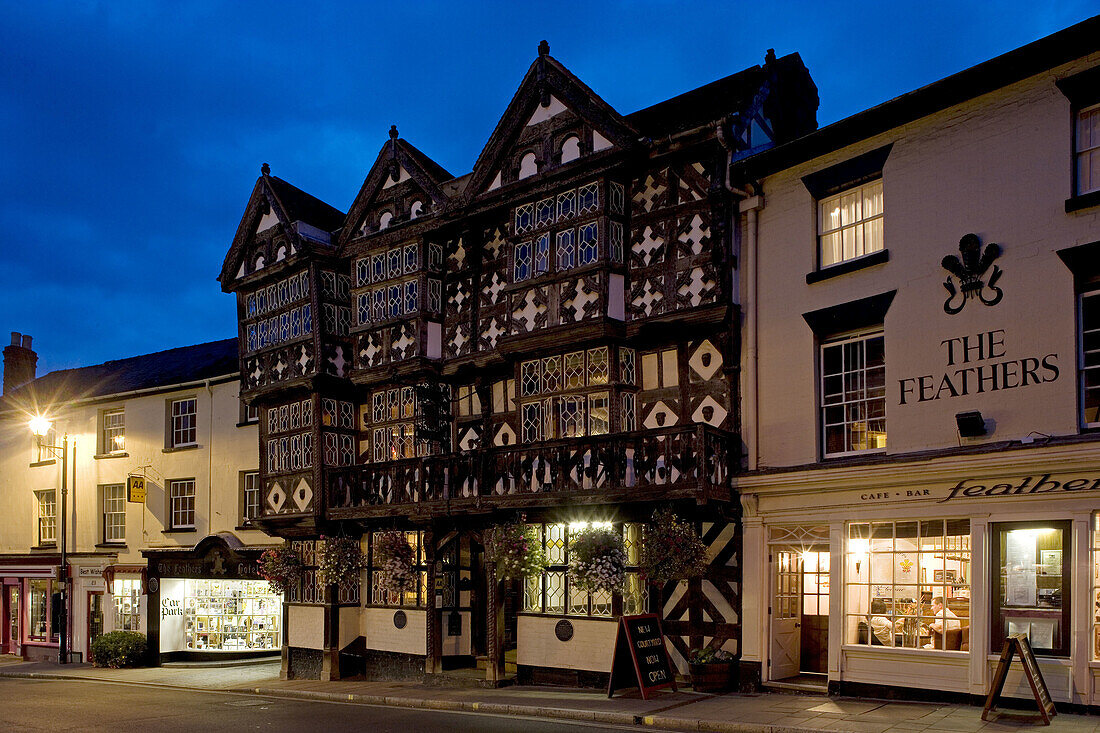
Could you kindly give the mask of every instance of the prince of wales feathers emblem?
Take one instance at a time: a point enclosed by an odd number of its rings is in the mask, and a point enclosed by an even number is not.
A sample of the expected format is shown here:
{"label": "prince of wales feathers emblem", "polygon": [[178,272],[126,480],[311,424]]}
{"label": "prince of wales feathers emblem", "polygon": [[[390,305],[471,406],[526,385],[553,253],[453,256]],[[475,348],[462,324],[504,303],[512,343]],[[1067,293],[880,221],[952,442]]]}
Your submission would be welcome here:
{"label": "prince of wales feathers emblem", "polygon": [[[961,259],[954,255],[945,256],[941,262],[942,266],[957,278],[960,282],[959,292],[950,276],[943,285],[950,294],[943,306],[946,313],[953,315],[960,312],[968,299],[976,298],[989,307],[995,305],[1003,298],[1003,291],[995,285],[1003,271],[995,264],[987,284],[983,280],[983,276],[993,262],[1001,253],[1001,247],[995,243],[987,244],[983,253],[979,238],[972,232],[962,237],[959,244]],[[961,295],[956,305],[952,303]],[[993,294],[987,298],[986,291]]]}

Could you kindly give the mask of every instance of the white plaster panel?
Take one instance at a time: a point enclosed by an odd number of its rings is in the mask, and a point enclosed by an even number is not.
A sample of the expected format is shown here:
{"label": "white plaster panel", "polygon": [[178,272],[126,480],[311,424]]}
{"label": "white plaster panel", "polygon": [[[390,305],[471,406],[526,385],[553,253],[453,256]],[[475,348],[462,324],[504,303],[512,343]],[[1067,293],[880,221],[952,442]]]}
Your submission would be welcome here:
{"label": "white plaster panel", "polygon": [[339,610],[339,623],[338,648],[343,649],[357,638],[360,634],[360,623],[361,609],[358,607],[341,607]]}
{"label": "white plaster panel", "polygon": [[394,627],[393,618],[397,608],[363,608],[361,619],[361,627],[367,649],[421,655],[426,654],[426,611],[411,609],[403,609],[407,617],[407,624],[402,630]]}
{"label": "white plaster panel", "polygon": [[517,664],[605,672],[610,672],[617,625],[614,620],[570,618],[575,634],[569,642],[561,642],[555,634],[555,626],[561,618],[520,615],[518,619],[518,635]]}
{"label": "white plaster panel", "polygon": [[902,687],[912,687],[918,683],[922,688],[956,692],[968,692],[968,653],[930,652],[900,650],[896,649],[868,650],[844,648],[843,653],[843,681]]}
{"label": "white plaster panel", "polygon": [[288,646],[309,649],[324,649],[324,608],[320,606],[304,606],[290,605],[288,609]]}
{"label": "white plaster panel", "polygon": [[551,95],[549,101],[549,105],[545,107],[540,104],[536,107],[532,115],[526,126],[531,126],[547,120],[567,110],[567,108],[556,96]]}

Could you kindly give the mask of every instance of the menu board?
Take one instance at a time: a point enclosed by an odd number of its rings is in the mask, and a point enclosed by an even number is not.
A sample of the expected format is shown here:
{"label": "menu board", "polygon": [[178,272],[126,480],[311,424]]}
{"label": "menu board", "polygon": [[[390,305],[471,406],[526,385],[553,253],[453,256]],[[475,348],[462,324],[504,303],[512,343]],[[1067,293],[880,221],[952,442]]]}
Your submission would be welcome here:
{"label": "menu board", "polygon": [[1025,531],[1010,531],[1006,535],[1005,572],[1005,604],[1009,606],[1035,607],[1037,603],[1036,558],[1036,543],[1033,535]]}
{"label": "menu board", "polygon": [[981,716],[982,720],[988,720],[988,714],[995,709],[997,699],[1002,692],[1014,654],[1018,651],[1024,674],[1028,681],[1045,724],[1049,725],[1052,717],[1057,714],[1032,648],[1026,636],[1016,633],[1006,639],[987,699]]}
{"label": "menu board", "polygon": [[617,689],[637,685],[644,700],[648,698],[651,691],[669,686],[677,690],[673,671],[661,628],[659,617],[655,614],[644,614],[633,616],[622,616],[618,628],[607,697],[612,696]]}

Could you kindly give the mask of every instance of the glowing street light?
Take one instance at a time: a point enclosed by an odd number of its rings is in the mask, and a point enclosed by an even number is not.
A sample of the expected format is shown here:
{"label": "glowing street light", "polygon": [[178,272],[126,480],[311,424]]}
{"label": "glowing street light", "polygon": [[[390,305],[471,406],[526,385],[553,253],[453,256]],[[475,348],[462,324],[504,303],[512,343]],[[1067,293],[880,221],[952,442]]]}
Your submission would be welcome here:
{"label": "glowing street light", "polygon": [[67,434],[63,437],[61,446],[50,445],[47,441],[53,427],[52,421],[41,415],[36,415],[29,423],[30,430],[37,438],[39,448],[48,450],[55,458],[60,454],[62,462],[61,495],[60,585],[60,598],[61,608],[58,616],[60,620],[59,639],[59,663],[64,664],[69,661],[68,624],[68,601],[69,597],[66,536],[67,532],[67,497],[68,449],[69,443]]}

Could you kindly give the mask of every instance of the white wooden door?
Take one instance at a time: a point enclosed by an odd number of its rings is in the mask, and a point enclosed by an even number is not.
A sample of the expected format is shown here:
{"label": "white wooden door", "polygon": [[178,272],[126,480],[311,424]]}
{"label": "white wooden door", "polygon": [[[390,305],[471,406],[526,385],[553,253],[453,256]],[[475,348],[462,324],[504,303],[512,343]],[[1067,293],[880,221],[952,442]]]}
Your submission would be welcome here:
{"label": "white wooden door", "polygon": [[772,551],[773,581],[769,680],[778,680],[798,675],[800,670],[801,634],[801,605],[802,583],[801,552],[777,549]]}

